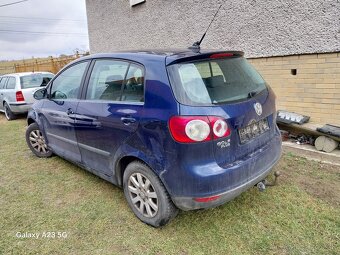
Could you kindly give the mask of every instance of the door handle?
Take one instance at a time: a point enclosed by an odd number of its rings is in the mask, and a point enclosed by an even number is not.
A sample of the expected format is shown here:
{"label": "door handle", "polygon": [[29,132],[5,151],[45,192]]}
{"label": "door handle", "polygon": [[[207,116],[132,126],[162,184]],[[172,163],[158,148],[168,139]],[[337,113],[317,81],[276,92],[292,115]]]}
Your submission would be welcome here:
{"label": "door handle", "polygon": [[121,117],[121,121],[126,125],[130,125],[131,123],[135,123],[136,121],[136,119],[131,117]]}
{"label": "door handle", "polygon": [[73,110],[70,108],[66,111],[67,115],[74,114]]}

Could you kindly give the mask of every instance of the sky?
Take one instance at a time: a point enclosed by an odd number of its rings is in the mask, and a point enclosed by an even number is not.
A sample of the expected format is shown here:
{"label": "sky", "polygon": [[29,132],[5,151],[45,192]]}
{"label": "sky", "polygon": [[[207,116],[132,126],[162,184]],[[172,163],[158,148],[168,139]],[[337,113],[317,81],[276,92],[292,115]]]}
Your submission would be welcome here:
{"label": "sky", "polygon": [[27,0],[23,2],[11,5],[1,6],[21,0],[0,0],[0,60],[10,60],[37,57],[58,56],[62,54],[70,55],[75,53],[76,50],[85,51],[89,50],[85,0]]}

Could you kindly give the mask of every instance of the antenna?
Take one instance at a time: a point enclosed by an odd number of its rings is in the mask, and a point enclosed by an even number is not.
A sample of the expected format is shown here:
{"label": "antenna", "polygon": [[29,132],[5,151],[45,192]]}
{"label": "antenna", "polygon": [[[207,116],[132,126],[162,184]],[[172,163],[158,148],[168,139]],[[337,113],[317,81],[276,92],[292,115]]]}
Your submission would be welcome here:
{"label": "antenna", "polygon": [[221,4],[213,17],[213,18],[210,23],[208,27],[203,35],[200,40],[201,41],[195,41],[193,45],[188,48],[196,51],[199,52],[200,48],[200,45],[205,37],[205,36],[214,20],[223,4]]}

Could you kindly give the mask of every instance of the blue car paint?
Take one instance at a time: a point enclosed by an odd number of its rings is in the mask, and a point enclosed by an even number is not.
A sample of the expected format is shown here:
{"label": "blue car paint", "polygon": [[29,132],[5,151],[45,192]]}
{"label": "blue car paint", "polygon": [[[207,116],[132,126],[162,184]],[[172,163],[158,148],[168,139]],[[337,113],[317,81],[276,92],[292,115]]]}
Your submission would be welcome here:
{"label": "blue car paint", "polygon": [[[264,93],[253,99],[248,101],[220,106],[202,107],[180,106],[180,115],[214,115],[223,117],[228,120],[228,124],[232,127],[232,132],[229,137],[210,142],[190,145],[190,149],[184,144],[177,144],[174,154],[178,157],[170,163],[171,167],[162,177],[166,180],[176,179],[175,186],[175,188],[170,189],[176,193],[170,194],[174,197],[207,197],[222,193],[227,190],[236,187],[258,175],[268,166],[272,167],[278,160],[281,154],[281,140],[280,133],[276,125],[274,117],[275,113],[275,105],[273,92],[269,90],[269,93]],[[241,146],[237,132],[237,128],[246,126],[253,119],[257,120],[268,116],[270,130],[261,135],[256,139]],[[263,107],[263,112],[260,118],[253,109],[254,102],[260,102]],[[217,142],[230,140],[230,146],[223,148],[217,146]]]}
{"label": "blue car paint", "polygon": [[[145,67],[145,103],[130,104],[121,102],[91,101],[84,99],[89,73],[83,77],[83,86],[79,94],[79,100],[64,100],[63,103],[45,99],[38,101],[28,115],[28,122],[36,121],[47,139],[48,145],[59,155],[117,185],[122,186],[122,175],[120,165],[120,160],[127,157],[133,157],[146,163],[160,178],[175,204],[180,208],[185,210],[215,206],[233,198],[234,193],[218,203],[198,204],[192,200],[196,197],[208,197],[234,189],[259,177],[265,177],[270,169],[279,159],[281,152],[281,144],[280,135],[275,122],[275,94],[269,89],[248,100],[223,105],[205,106],[193,106],[183,105],[177,102],[172,92],[167,72],[166,65],[179,61],[188,60],[211,52],[196,53],[189,51],[173,54],[149,51],[149,52],[133,52],[92,55],[73,62],[63,69],[80,61],[93,61],[104,58],[128,60],[141,64]],[[182,144],[174,141],[168,127],[169,118],[176,115],[200,115],[219,116],[225,118],[232,132],[229,137],[207,142],[188,144]],[[241,146],[236,129],[247,126],[252,120],[257,120],[267,117],[271,129],[250,142]],[[256,115],[253,105],[256,101],[262,104],[263,112],[261,116]],[[133,117],[137,121],[127,126],[121,121],[121,117],[126,118]],[[60,135],[59,139],[48,135],[51,129],[56,130]],[[65,112],[71,108],[74,114],[65,118]],[[217,145],[220,141],[228,145],[222,148]],[[52,109],[53,113],[46,112],[46,108]],[[65,120],[62,124],[57,120],[61,118]],[[60,141],[60,137],[66,138]]]}

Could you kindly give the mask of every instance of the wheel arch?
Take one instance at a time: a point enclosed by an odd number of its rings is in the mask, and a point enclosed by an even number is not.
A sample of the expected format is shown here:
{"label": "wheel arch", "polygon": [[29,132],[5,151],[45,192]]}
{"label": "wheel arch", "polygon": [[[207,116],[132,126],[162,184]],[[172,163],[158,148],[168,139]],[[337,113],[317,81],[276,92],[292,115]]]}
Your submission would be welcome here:
{"label": "wheel arch", "polygon": [[11,110],[11,107],[9,103],[8,103],[6,99],[4,99],[2,103],[3,107],[4,107],[6,103]]}
{"label": "wheel arch", "polygon": [[129,156],[124,156],[117,161],[115,168],[115,173],[117,185],[121,187],[123,186],[123,180],[124,172],[126,168],[128,165],[129,164],[134,161],[139,161],[148,166],[153,171],[154,171],[144,160],[136,156],[131,155]]}
{"label": "wheel arch", "polygon": [[27,119],[27,125],[29,126],[31,124],[36,122],[33,118],[29,117]]}
{"label": "wheel arch", "polygon": [[28,126],[33,123],[37,123],[37,117],[35,112],[32,108],[31,111],[30,109],[27,115],[27,122]]}

